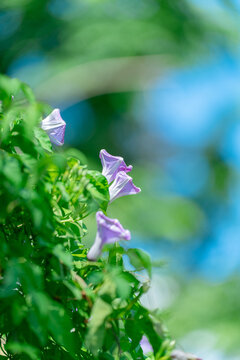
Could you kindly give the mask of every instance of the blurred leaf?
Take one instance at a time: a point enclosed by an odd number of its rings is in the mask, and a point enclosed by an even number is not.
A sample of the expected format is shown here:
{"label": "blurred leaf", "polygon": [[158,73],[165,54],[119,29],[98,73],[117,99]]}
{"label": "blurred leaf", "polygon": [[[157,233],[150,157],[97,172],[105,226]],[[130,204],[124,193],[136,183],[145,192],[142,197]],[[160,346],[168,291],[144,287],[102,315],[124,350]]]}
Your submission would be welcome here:
{"label": "blurred leaf", "polygon": [[40,357],[38,349],[37,349],[30,345],[16,342],[10,342],[6,344],[6,349],[11,351],[14,354],[26,354],[30,359],[35,360],[39,360],[39,356]]}
{"label": "blurred leaf", "polygon": [[81,164],[87,164],[87,160],[85,155],[80,151],[78,149],[70,148],[66,150],[65,151],[65,155],[70,157],[75,158],[80,161]]}
{"label": "blurred leaf", "polygon": [[53,304],[48,316],[48,327],[53,337],[59,345],[65,347],[65,349],[72,355],[73,359],[75,356],[77,344],[76,338],[74,333],[71,333],[71,330],[73,327],[69,318],[67,315],[65,310],[60,306],[56,304]]}
{"label": "blurred leaf", "polygon": [[58,258],[60,262],[64,264],[70,268],[72,268],[72,255],[69,253],[67,253],[63,246],[60,244],[57,244],[53,250],[53,254]]}
{"label": "blurred leaf", "polygon": [[110,315],[112,311],[112,307],[100,298],[98,298],[95,303],[91,313],[91,318],[89,322],[88,329],[88,331],[86,339],[86,343],[88,347],[96,357],[97,354],[99,349],[101,348],[105,334],[105,322],[106,318]]}
{"label": "blurred leaf", "polygon": [[32,90],[27,84],[23,83],[21,84],[21,88],[24,94],[29,102],[33,102],[35,101],[35,97],[33,92]]}
{"label": "blurred leaf", "polygon": [[135,269],[139,271],[143,269],[146,269],[148,273],[149,277],[151,277],[152,273],[152,269],[151,260],[150,256],[144,251],[140,249],[128,249],[127,252],[126,252],[132,265],[133,265]]}

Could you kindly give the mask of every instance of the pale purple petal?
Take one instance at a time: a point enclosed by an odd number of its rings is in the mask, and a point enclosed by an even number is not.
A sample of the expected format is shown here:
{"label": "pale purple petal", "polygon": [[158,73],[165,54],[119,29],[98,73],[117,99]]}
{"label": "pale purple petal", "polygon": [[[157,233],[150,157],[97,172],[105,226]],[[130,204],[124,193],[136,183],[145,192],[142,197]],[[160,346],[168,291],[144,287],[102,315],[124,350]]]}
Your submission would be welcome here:
{"label": "pale purple petal", "polygon": [[136,194],[141,191],[141,189],[135,186],[131,177],[126,174],[125,172],[121,171],[117,174],[117,175],[114,181],[109,188],[110,199],[110,203],[115,200],[115,199],[123,196]]}
{"label": "pale purple petal", "polygon": [[100,255],[104,244],[109,244],[114,243],[120,240],[130,240],[131,236],[129,231],[123,228],[119,221],[116,219],[111,219],[106,216],[100,211],[96,213],[97,227],[97,233],[95,241],[89,252],[87,256],[89,260],[96,260]]}
{"label": "pale purple petal", "polygon": [[144,335],[141,340],[140,343],[141,349],[142,347],[143,352],[145,355],[151,352],[153,352],[153,349],[147,337]]}
{"label": "pale purple petal", "polygon": [[49,114],[46,118],[42,120],[41,124],[41,128],[46,131],[49,137],[51,142],[56,145],[60,146],[64,144],[64,139],[66,124],[64,120],[62,118],[60,114],[60,110],[58,109],[54,109],[51,114]]}
{"label": "pale purple petal", "polygon": [[100,237],[99,238],[99,234],[97,232],[94,244],[92,246],[89,251],[87,255],[87,258],[92,261],[95,261],[101,254],[102,249],[103,245],[103,244]]}
{"label": "pale purple petal", "polygon": [[104,149],[103,148],[100,152],[100,157],[103,169],[102,168],[102,173],[106,178],[109,184],[114,180],[116,176],[119,171],[128,172],[132,170],[132,166],[127,166],[122,157],[118,156],[113,156],[110,154]]}

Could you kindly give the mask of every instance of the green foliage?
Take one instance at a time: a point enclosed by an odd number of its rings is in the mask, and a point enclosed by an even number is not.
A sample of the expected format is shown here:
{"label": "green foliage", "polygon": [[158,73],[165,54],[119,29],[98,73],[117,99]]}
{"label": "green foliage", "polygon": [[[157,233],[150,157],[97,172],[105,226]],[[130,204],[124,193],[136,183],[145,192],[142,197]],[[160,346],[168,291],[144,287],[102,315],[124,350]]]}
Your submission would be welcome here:
{"label": "green foliage", "polygon": [[[142,186],[143,190],[139,197],[129,199],[127,211],[124,212],[124,199],[119,199],[119,203],[113,205],[112,213],[114,217],[118,217],[123,212],[122,218],[126,226],[139,233],[139,234],[158,239],[159,237],[174,241],[187,241],[194,236],[199,236],[204,232],[207,223],[205,214],[200,207],[195,202],[175,194],[154,194],[146,188],[146,192]],[[147,179],[151,183],[152,176],[151,171]],[[138,212],[134,211],[137,206]],[[143,183],[142,176],[140,181]]]}
{"label": "green foliage", "polygon": [[[87,250],[81,242],[87,231],[83,221],[90,214],[99,210],[106,212],[109,200],[108,184],[103,174],[88,169],[78,158],[85,158],[76,151],[62,151],[54,152],[48,136],[39,126],[40,120],[49,110],[48,106],[35,102],[34,96],[29,88],[17,80],[1,76],[0,81],[1,108],[0,113],[0,229],[0,333],[2,353],[10,359],[146,359],[139,342],[143,335],[147,336],[154,350],[151,359],[165,360],[170,359],[172,344],[162,325],[159,315],[144,308],[140,301],[141,295],[148,290],[148,284],[140,282],[138,273],[145,270],[151,277],[151,263],[148,255],[137,249],[124,249],[119,245],[109,246],[108,255],[95,263],[87,260]],[[134,269],[130,271],[124,265],[123,256],[128,257]]]}
{"label": "green foliage", "polygon": [[[217,350],[222,349],[230,354],[235,355],[237,359],[239,356],[239,341],[240,323],[235,319],[240,310],[239,298],[240,294],[239,275],[236,275],[223,282],[211,283],[207,283],[202,280],[198,279],[191,280],[188,286],[184,285],[169,310],[170,316],[166,316],[166,321],[172,334],[179,338],[183,337],[187,333],[198,334],[199,337],[208,338],[212,336],[216,339],[214,345]],[[177,282],[180,283],[179,277]],[[228,336],[225,335],[227,331]]]}

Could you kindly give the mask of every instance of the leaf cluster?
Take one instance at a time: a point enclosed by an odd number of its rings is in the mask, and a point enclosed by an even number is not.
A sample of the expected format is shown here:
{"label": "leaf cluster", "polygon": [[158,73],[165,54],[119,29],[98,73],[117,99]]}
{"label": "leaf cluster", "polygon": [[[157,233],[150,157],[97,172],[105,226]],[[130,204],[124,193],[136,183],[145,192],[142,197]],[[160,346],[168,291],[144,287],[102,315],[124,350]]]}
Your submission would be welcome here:
{"label": "leaf cluster", "polygon": [[[139,343],[143,335],[147,336],[153,348],[153,354],[149,354],[149,359],[166,360],[170,358],[172,343],[162,324],[160,315],[156,312],[150,312],[141,305],[140,299],[142,294],[147,291],[151,274],[151,262],[149,256],[139,249],[127,249],[119,245],[115,245],[108,248],[102,259],[96,262],[90,262],[87,258],[87,250],[81,242],[87,230],[83,219],[100,209],[106,213],[109,200],[108,182],[102,174],[88,169],[79,159],[78,153],[73,151],[53,151],[48,135],[40,128],[40,121],[50,110],[48,106],[36,102],[32,91],[18,80],[0,76],[0,83],[0,204],[0,329],[1,347],[0,358],[19,359],[147,359]],[[142,282],[139,275],[142,271],[148,274],[147,281]]]}

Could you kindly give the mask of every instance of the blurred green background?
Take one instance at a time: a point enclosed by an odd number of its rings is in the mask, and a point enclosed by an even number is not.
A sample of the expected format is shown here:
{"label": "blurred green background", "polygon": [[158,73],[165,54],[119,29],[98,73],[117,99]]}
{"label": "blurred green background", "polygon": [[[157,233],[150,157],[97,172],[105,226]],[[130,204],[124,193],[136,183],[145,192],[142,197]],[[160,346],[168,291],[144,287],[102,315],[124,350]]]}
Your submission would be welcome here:
{"label": "blurred green background", "polygon": [[[67,123],[65,146],[76,147],[86,155],[88,164],[101,170],[98,154],[102,147],[112,154],[124,156],[127,164],[134,164],[133,176],[135,184],[143,189],[140,195],[117,200],[109,209],[109,216],[118,217],[123,226],[132,230],[132,246],[141,247],[150,253],[156,265],[152,288],[142,301],[151,308],[159,307],[170,332],[181,348],[196,353],[205,360],[240,360],[240,330],[240,174],[240,2],[235,0],[28,0],[0,0],[0,72],[27,82],[35,91],[38,99],[61,109],[62,116]],[[89,233],[85,241],[91,244],[95,231],[94,219],[88,223]],[[165,262],[161,268],[157,267],[161,259]]]}

